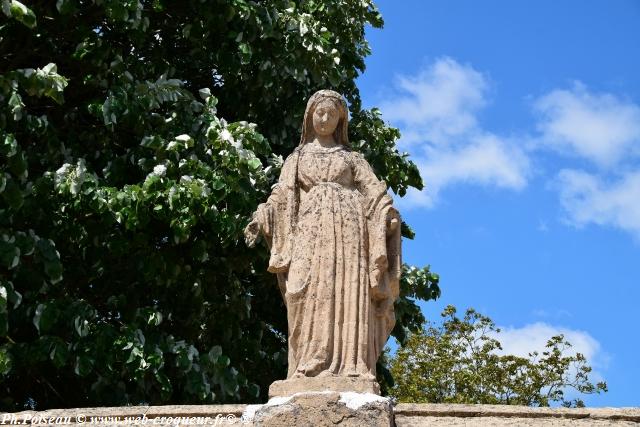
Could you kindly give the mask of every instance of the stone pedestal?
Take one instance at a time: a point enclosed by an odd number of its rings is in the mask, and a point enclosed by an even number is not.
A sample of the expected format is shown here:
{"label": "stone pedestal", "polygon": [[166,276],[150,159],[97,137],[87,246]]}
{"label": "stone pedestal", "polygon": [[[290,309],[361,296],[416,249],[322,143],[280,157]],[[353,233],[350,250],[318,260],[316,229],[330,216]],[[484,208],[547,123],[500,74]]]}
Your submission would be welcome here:
{"label": "stone pedestal", "polygon": [[354,426],[393,427],[393,409],[389,399],[368,393],[342,392],[317,392],[315,393],[299,393],[289,397],[280,397],[271,399],[267,404],[254,407],[248,407],[243,417],[247,420],[252,419],[254,426],[266,427],[279,426]]}
{"label": "stone pedestal", "polygon": [[293,378],[285,380],[275,381],[269,388],[269,398],[283,396],[291,396],[297,393],[333,391],[334,392],[352,392],[363,393],[380,394],[380,388],[378,384],[374,379],[370,380],[358,377],[326,376],[328,377],[315,377]]}

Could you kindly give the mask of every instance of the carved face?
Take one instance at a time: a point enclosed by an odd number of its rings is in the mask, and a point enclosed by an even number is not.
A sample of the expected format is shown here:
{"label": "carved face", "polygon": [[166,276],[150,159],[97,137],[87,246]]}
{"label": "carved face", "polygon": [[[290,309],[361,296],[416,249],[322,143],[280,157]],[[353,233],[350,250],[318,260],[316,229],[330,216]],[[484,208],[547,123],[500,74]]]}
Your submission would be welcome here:
{"label": "carved face", "polygon": [[316,134],[320,136],[327,136],[332,134],[335,130],[339,121],[340,117],[339,111],[335,104],[332,100],[326,99],[317,104],[312,117],[313,125]]}

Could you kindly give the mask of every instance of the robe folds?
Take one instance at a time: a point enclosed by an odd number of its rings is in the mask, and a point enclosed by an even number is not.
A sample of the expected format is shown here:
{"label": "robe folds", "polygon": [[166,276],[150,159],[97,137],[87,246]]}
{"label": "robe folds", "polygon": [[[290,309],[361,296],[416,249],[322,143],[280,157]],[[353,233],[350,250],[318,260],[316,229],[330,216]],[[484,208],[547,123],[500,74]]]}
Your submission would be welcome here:
{"label": "robe folds", "polygon": [[[379,181],[362,155],[342,146],[327,148],[303,144],[288,157],[283,166],[279,180],[267,201],[258,207],[255,216],[271,250],[268,270],[276,274],[287,308],[289,331],[288,378],[305,376],[328,375],[375,377],[376,362],[395,324],[394,302],[398,296],[401,262],[399,215],[393,206],[384,182]],[[387,229],[390,218],[398,219],[398,225],[392,232]]]}

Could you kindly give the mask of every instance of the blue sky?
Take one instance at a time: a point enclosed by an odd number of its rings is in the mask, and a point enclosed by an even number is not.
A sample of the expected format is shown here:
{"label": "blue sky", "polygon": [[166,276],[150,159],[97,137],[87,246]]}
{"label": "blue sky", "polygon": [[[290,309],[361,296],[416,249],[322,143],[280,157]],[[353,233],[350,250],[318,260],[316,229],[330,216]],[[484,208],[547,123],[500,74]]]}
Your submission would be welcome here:
{"label": "blue sky", "polygon": [[539,347],[553,334],[564,333],[577,349],[589,356],[596,378],[606,379],[610,393],[584,398],[588,406],[640,406],[640,95],[640,1],[624,0],[529,0],[525,1],[379,0],[377,4],[385,20],[384,30],[369,30],[367,36],[374,53],[367,59],[367,70],[358,82],[365,106],[380,106],[386,120],[403,131],[400,148],[410,153],[421,169],[427,188],[398,201],[404,218],[417,232],[416,240],[404,242],[405,261],[418,265],[430,264],[441,277],[442,299],[421,305],[428,318],[437,318],[443,306],[473,307],[488,315],[505,330],[502,340],[506,350],[521,354]]}

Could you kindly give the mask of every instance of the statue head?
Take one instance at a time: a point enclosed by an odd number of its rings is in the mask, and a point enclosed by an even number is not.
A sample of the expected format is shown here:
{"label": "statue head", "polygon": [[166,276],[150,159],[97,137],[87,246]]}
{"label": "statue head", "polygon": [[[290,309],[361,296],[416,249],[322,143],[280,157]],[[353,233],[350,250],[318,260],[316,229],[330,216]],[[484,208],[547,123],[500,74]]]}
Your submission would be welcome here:
{"label": "statue head", "polygon": [[[308,101],[304,116],[300,145],[312,140],[317,133],[321,133],[333,126],[335,120],[335,130],[333,130],[333,135],[336,143],[349,146],[348,135],[348,111],[346,103],[343,97],[337,92],[330,90],[320,90],[313,94]],[[315,114],[318,108],[322,114]]]}

